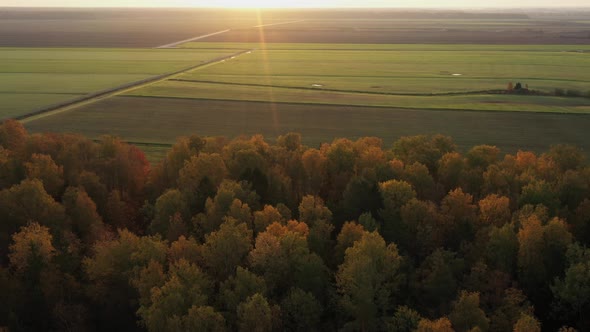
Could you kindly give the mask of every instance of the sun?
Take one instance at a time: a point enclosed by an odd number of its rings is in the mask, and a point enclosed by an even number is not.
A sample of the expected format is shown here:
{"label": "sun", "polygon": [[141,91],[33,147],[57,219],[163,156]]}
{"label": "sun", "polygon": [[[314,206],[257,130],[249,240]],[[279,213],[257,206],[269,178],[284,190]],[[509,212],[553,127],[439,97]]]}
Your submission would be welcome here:
{"label": "sun", "polygon": [[302,1],[284,0],[221,0],[216,0],[214,6],[224,8],[241,8],[245,9],[266,8],[290,8],[299,7]]}

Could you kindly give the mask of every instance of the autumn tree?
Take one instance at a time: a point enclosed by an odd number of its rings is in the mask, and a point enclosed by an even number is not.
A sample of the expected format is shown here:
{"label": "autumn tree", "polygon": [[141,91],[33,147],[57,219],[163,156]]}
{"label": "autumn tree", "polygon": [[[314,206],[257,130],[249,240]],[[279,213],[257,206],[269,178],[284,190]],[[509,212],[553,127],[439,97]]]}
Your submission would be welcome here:
{"label": "autumn tree", "polygon": [[204,207],[205,200],[209,197],[214,195],[216,190],[226,176],[227,170],[221,155],[217,154],[208,154],[202,153],[197,155],[193,155],[190,159],[186,161],[183,168],[179,172],[178,187],[182,193],[186,196],[185,200],[191,204],[189,204],[192,213],[200,212]]}
{"label": "autumn tree", "polygon": [[171,220],[178,212],[181,221],[186,222],[190,217],[190,212],[188,204],[185,199],[185,197],[179,190],[173,189],[167,191],[156,200],[154,212],[154,218],[149,226],[150,230],[153,234],[159,234],[167,236]]}
{"label": "autumn tree", "polygon": [[379,184],[379,191],[380,191],[383,203],[383,208],[380,213],[383,223],[381,229],[381,233],[387,242],[406,243],[404,240],[407,232],[401,223],[401,215],[400,217],[401,208],[412,199],[416,198],[416,193],[410,184],[404,181],[394,180],[390,180]]}
{"label": "autumn tree", "polygon": [[452,327],[452,325],[448,318],[443,317],[436,320],[422,319],[419,323],[416,332],[456,332]]}
{"label": "autumn tree", "polygon": [[223,149],[223,158],[231,177],[238,180],[248,182],[252,187],[261,197],[265,198],[268,190],[268,180],[267,173],[269,166],[268,161],[270,150],[270,146],[266,143],[261,135],[256,135],[248,139],[239,138],[234,140]]}
{"label": "autumn tree", "polygon": [[528,301],[526,297],[521,290],[514,288],[509,288],[504,291],[504,295],[501,302],[490,316],[490,331],[508,331],[513,329],[513,327],[520,318],[522,314],[531,315],[533,312],[533,308]]}
{"label": "autumn tree", "polygon": [[327,259],[331,247],[333,247],[331,239],[334,227],[331,223],[332,217],[332,213],[328,208],[324,206],[324,202],[321,198],[308,195],[302,198],[302,200],[299,206],[299,221],[305,223],[309,226],[308,243],[311,250],[319,255],[325,260]]}
{"label": "autumn tree", "polygon": [[263,232],[270,225],[275,222],[278,222],[284,225],[290,217],[290,212],[285,205],[283,212],[288,212],[287,216],[283,215],[280,210],[270,205],[265,205],[263,210],[254,212],[254,231],[257,233]]}
{"label": "autumn tree", "polygon": [[[42,226],[37,223],[31,223],[30,225],[22,227],[19,232],[12,235],[13,243],[10,247],[9,259],[11,267],[15,270],[16,274],[22,282],[22,296],[26,299],[24,305],[23,316],[20,317],[29,329],[34,330],[48,329],[50,322],[50,308],[52,304],[47,298],[46,293],[48,289],[45,281],[52,272],[47,270],[52,268],[54,264],[54,258],[57,252],[52,243],[52,237],[47,227]],[[30,320],[30,315],[34,315],[36,319]]]}
{"label": "autumn tree", "polygon": [[543,233],[544,246],[543,250],[544,262],[547,270],[548,276],[547,284],[556,277],[561,275],[565,269],[567,264],[567,257],[566,255],[568,248],[572,242],[573,238],[572,234],[569,231],[569,227],[564,220],[557,218],[553,218],[544,226]]}
{"label": "autumn tree", "polygon": [[572,226],[572,232],[578,241],[586,246],[590,246],[590,199],[585,199],[577,208],[573,217],[569,221]]}
{"label": "autumn tree", "polygon": [[483,310],[479,308],[479,293],[473,293],[462,291],[459,295],[459,297],[455,303],[453,309],[449,315],[452,325],[457,332],[463,332],[472,331],[473,328],[477,327],[482,331],[486,331],[489,326],[489,320]]}
{"label": "autumn tree", "polygon": [[358,219],[358,223],[363,226],[364,229],[370,232],[377,231],[379,230],[379,224],[370,212],[366,212],[366,213],[361,214]]}
{"label": "autumn tree", "polygon": [[70,220],[72,229],[83,241],[84,244],[90,246],[103,237],[106,236],[106,228],[96,210],[96,206],[92,200],[83,189],[70,187],[65,190],[62,200],[66,213]]}
{"label": "autumn tree", "polygon": [[145,158],[144,153],[137,147],[125,144],[120,139],[110,136],[105,136],[101,138],[98,148],[98,153],[99,157],[96,161],[96,165],[95,169],[101,180],[109,190],[117,190],[122,193],[124,197],[130,200],[138,200],[143,198],[141,194],[147,179],[149,168],[149,164]]}
{"label": "autumn tree", "polygon": [[533,316],[526,314],[522,314],[521,316],[514,326],[513,329],[514,332],[540,332],[541,330],[541,326],[538,320]]}
{"label": "autumn tree", "polygon": [[107,212],[107,202],[109,193],[105,185],[101,181],[97,174],[93,172],[86,171],[82,171],[73,182],[72,185],[73,186],[81,187],[88,195],[96,205],[97,212],[104,218],[106,218]]}
{"label": "autumn tree", "polygon": [[124,199],[123,194],[117,190],[112,190],[108,196],[106,203],[106,212],[104,218],[105,223],[116,229],[122,228],[136,230],[138,227],[135,222],[136,214],[135,216],[135,211],[128,201]]}
{"label": "autumn tree", "polygon": [[413,332],[417,329],[420,322],[422,318],[418,312],[406,306],[398,306],[395,311],[393,317],[389,320],[388,325],[388,331],[397,332]]}
{"label": "autumn tree", "polygon": [[480,221],[485,225],[494,225],[500,227],[511,220],[511,216],[510,201],[508,197],[491,194],[480,200],[478,203],[480,215]]}
{"label": "autumn tree", "polygon": [[438,161],[438,165],[437,174],[439,182],[442,184],[445,190],[451,190],[460,187],[462,183],[462,178],[465,171],[464,170],[466,167],[464,159],[459,153],[455,152],[450,152],[443,155]]}
{"label": "autumn tree", "polygon": [[464,268],[464,263],[463,259],[457,257],[455,253],[440,249],[437,249],[424,260],[417,269],[413,277],[412,284],[412,290],[415,294],[414,296],[416,300],[424,309],[433,314],[444,312],[448,309],[448,304],[455,296],[459,284],[459,280]]}
{"label": "autumn tree", "polygon": [[245,262],[245,258],[252,248],[252,232],[245,223],[241,223],[231,217],[226,219],[219,229],[219,230],[206,235],[202,253],[205,263],[210,275],[215,276],[217,280],[224,280],[235,272],[236,267]]}
{"label": "autumn tree", "polygon": [[20,182],[21,172],[21,165],[17,159],[10,150],[3,148],[5,147],[0,146],[0,190],[8,188]]}
{"label": "autumn tree", "polygon": [[543,236],[543,227],[538,218],[532,216],[524,222],[518,233],[519,248],[518,253],[518,271],[519,279],[527,293],[530,294],[537,292],[542,288],[545,280],[547,280],[547,271],[543,259],[543,251],[544,247]]}
{"label": "autumn tree", "polygon": [[341,295],[340,304],[343,308],[355,321],[356,327],[362,331],[373,330],[378,327],[378,319],[384,316],[395,295],[400,280],[399,269],[402,259],[399,255],[395,244],[387,245],[381,236],[377,232],[367,233],[351,247],[346,250],[344,262],[339,267],[336,279],[339,294]]}
{"label": "autumn tree", "polygon": [[[572,211],[576,209],[585,198],[590,196],[590,183],[588,175],[578,171],[568,170],[559,176],[559,178],[556,190],[558,194],[562,206],[566,207]],[[590,170],[586,171],[590,173]]]}
{"label": "autumn tree", "polygon": [[30,161],[24,164],[28,178],[33,179],[39,179],[43,184],[46,191],[55,198],[59,197],[63,189],[64,184],[63,173],[63,167],[57,165],[49,155],[33,154]]}
{"label": "autumn tree", "polygon": [[41,181],[35,179],[31,180],[24,180],[19,184],[7,189],[0,191],[0,213],[3,217],[3,221],[0,225],[0,253],[5,253],[8,246],[9,237],[21,227],[32,221],[38,222],[42,225],[48,227],[54,237],[66,229],[64,208],[51,197],[45,190]]}
{"label": "autumn tree", "polygon": [[305,179],[304,184],[305,192],[309,194],[318,195],[327,176],[327,159],[318,149],[307,149],[302,156],[302,162],[305,172]]}
{"label": "autumn tree", "polygon": [[167,251],[167,258],[170,263],[178,262],[179,260],[183,259],[190,263],[201,265],[203,261],[202,252],[202,246],[192,237],[187,238],[184,236],[179,236],[177,240],[171,243]]}
{"label": "autumn tree", "polygon": [[342,199],[334,212],[335,220],[353,220],[358,218],[363,213],[368,212],[377,214],[379,210],[382,206],[378,183],[375,175],[368,176],[354,176],[348,183],[343,193]]}
{"label": "autumn tree", "polygon": [[166,261],[166,245],[157,237],[140,237],[126,230],[120,230],[116,238],[99,242],[94,245],[94,254],[84,260],[84,270],[89,280],[89,294],[93,302],[96,314],[100,319],[99,327],[103,329],[125,327],[132,330],[136,325],[136,320],[134,315],[138,308],[137,303],[138,295],[136,289],[132,287],[131,280],[136,279],[143,269],[152,261],[162,264]]}
{"label": "autumn tree", "polygon": [[265,296],[267,293],[267,289],[265,281],[263,278],[246,269],[238,266],[234,274],[220,284],[220,288],[218,297],[227,318],[231,318],[228,321],[233,329],[238,327],[234,325],[237,321],[237,310],[240,303],[244,302],[250,297],[256,294],[259,294]]}
{"label": "autumn tree", "polygon": [[[183,260],[181,260],[171,266],[166,282],[160,287],[152,287],[149,305],[143,305],[139,308],[138,313],[149,332],[154,331],[172,330],[179,327],[186,327],[195,323],[194,320],[201,314],[206,314],[199,307],[206,306],[211,292],[211,282],[207,275],[196,266]],[[220,317],[209,311],[206,317],[214,321],[203,324],[210,324],[217,327],[220,323]],[[189,310],[193,310],[192,317],[189,316]]]}
{"label": "autumn tree", "polygon": [[352,222],[346,222],[341,229],[340,233],[338,234],[337,239],[336,245],[334,249],[335,251],[334,255],[336,264],[340,265],[344,260],[346,250],[354,245],[357,241],[361,240],[365,233],[364,227],[362,225]]}
{"label": "autumn tree", "polygon": [[199,153],[203,149],[202,142],[197,139],[196,135],[192,141],[193,142],[199,142],[199,144],[191,144],[191,138],[187,137],[179,137],[176,142],[170,149],[162,162],[154,167],[150,175],[150,181],[156,188],[156,192],[160,194],[167,189],[174,187],[177,183],[180,171],[185,165],[185,161],[189,160],[194,155]]}
{"label": "autumn tree", "polygon": [[253,331],[258,332],[266,332],[272,330],[272,316],[271,309],[267,300],[265,297],[257,293],[250,297],[239,305],[237,310],[238,316],[238,330],[245,332]]}
{"label": "autumn tree", "polygon": [[325,196],[328,203],[336,202],[342,199],[342,194],[350,180],[357,173],[356,166],[357,153],[354,148],[354,143],[347,139],[335,139],[332,143],[322,145],[321,152],[326,156],[327,183],[330,185],[325,187],[326,191]]}
{"label": "autumn tree", "polygon": [[525,205],[536,205],[541,204],[548,208],[551,212],[555,212],[559,205],[559,200],[557,194],[554,189],[549,183],[543,180],[536,180],[522,187],[522,191],[518,202],[521,207]]}
{"label": "autumn tree", "polygon": [[494,226],[489,233],[489,240],[487,246],[486,256],[488,262],[492,267],[505,272],[511,275],[514,275],[516,268],[517,257],[519,250],[519,241],[515,232],[513,224],[506,224],[499,228]]}
{"label": "autumn tree", "polygon": [[547,153],[543,154],[542,158],[546,158],[550,160],[555,167],[556,171],[562,174],[569,170],[576,170],[581,168],[586,165],[586,157],[583,151],[576,147],[569,145],[558,144],[551,147]]}
{"label": "autumn tree", "polygon": [[279,296],[294,286],[306,291],[310,292],[319,299],[323,298],[327,289],[327,269],[320,257],[309,250],[307,238],[310,230],[305,223],[291,221],[284,226],[277,223],[271,224],[265,232],[261,233],[256,237],[254,249],[249,253],[249,261],[254,271],[263,276],[266,282],[270,294]]}
{"label": "autumn tree", "polygon": [[477,220],[477,206],[473,204],[473,196],[464,192],[459,188],[449,192],[447,196],[442,200],[440,213],[444,223],[443,230],[447,238],[446,242],[447,246],[456,250],[460,247],[461,243],[471,241],[475,234],[478,225]]}
{"label": "autumn tree", "polygon": [[444,235],[440,227],[441,216],[436,205],[432,202],[412,199],[401,207],[401,220],[403,225],[402,229],[406,231],[406,237],[400,241],[400,245],[408,251],[413,257],[425,257],[431,253],[434,249],[442,245],[444,239]]}
{"label": "autumn tree", "polygon": [[394,142],[392,150],[396,157],[401,160],[406,164],[411,164],[418,162],[428,167],[428,169],[433,173],[436,169],[436,163],[444,154],[452,152],[457,148],[449,137],[438,135],[431,136],[419,135],[421,136],[403,137]]}
{"label": "autumn tree", "polygon": [[432,175],[426,166],[418,162],[407,166],[406,165],[404,172],[404,180],[411,184],[413,188],[415,188],[418,197],[425,199],[434,199],[436,192],[436,185],[434,179]]}
{"label": "autumn tree", "polygon": [[17,151],[25,145],[28,134],[26,130],[23,125],[19,122],[14,120],[4,120],[0,126],[0,145],[6,149],[13,151]]}
{"label": "autumn tree", "polygon": [[259,196],[253,191],[248,183],[244,182],[237,182],[224,180],[218,189],[214,198],[208,198],[205,205],[205,212],[199,214],[192,219],[197,234],[203,237],[207,234],[218,229],[222,222],[225,216],[230,216],[240,220],[244,216],[245,211],[259,210]]}
{"label": "autumn tree", "polygon": [[49,232],[49,228],[40,225],[35,222],[27,226],[21,227],[20,231],[12,236],[14,242],[10,247],[10,252],[9,257],[11,266],[15,269],[18,274],[23,274],[27,273],[32,274],[39,274],[41,269],[50,264],[57,251],[53,246],[52,241],[52,236]]}
{"label": "autumn tree", "polygon": [[575,323],[580,330],[584,330],[590,327],[590,321],[585,315],[590,307],[590,250],[577,244],[569,245],[567,256],[568,266],[563,277],[555,279],[555,283],[551,288],[555,299],[553,305],[556,310],[563,318],[567,318],[569,322]]}
{"label": "autumn tree", "polygon": [[319,327],[320,320],[322,313],[322,307],[312,294],[297,288],[293,288],[290,292],[281,302],[281,316],[284,325],[288,331],[309,331],[320,330]]}
{"label": "autumn tree", "polygon": [[226,320],[220,313],[216,312],[214,308],[210,306],[194,306],[189,309],[187,314],[183,316],[175,316],[169,321],[168,328],[172,331],[193,331],[216,332],[222,332],[226,331]]}

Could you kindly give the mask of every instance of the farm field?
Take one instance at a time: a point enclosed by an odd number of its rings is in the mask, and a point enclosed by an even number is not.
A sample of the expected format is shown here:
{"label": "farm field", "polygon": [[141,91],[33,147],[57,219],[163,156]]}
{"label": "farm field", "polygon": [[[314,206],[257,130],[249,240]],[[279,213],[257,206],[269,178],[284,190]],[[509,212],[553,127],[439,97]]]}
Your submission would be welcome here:
{"label": "farm field", "polygon": [[[584,21],[572,21],[569,17],[541,19],[520,13],[509,13],[496,15],[453,13],[434,15],[397,12],[350,16],[324,17],[301,13],[297,18],[304,20],[295,24],[271,26],[261,31],[255,28],[245,27],[234,29],[226,34],[216,35],[206,40],[213,42],[258,42],[281,43],[300,43],[401,44],[405,43],[416,44],[513,44],[517,45],[560,44],[588,44],[588,31],[590,24]],[[587,17],[589,13],[581,13],[581,17]]]}
{"label": "farm field", "polygon": [[0,48],[0,100],[0,117],[5,118],[19,116],[52,104],[62,102],[90,93],[170,72],[177,71],[218,57],[235,53],[232,49],[218,50],[138,49],[28,48]]}
{"label": "farm field", "polygon": [[308,89],[298,89],[256,86],[222,84],[175,81],[167,81],[129,92],[125,95],[156,98],[205,99],[212,100],[245,101],[257,101],[271,103],[321,104],[336,105],[396,107],[410,109],[433,109],[456,110],[487,111],[551,112],[566,113],[590,113],[590,100],[586,98],[552,97],[548,96],[494,95],[483,94],[426,96],[409,96],[374,94],[354,92],[339,92]]}
{"label": "farm field", "polygon": [[136,8],[122,9],[45,8],[41,9],[21,8],[3,8],[0,12],[0,46],[23,47],[96,47],[139,48],[154,47],[189,38],[231,28],[250,27],[256,25],[258,21],[255,15],[239,15],[233,11],[173,9],[140,9]]}
{"label": "farm field", "polygon": [[158,160],[164,153],[162,144],[172,144],[177,136],[194,134],[231,137],[260,133],[271,140],[290,131],[302,132],[306,144],[314,145],[339,137],[379,136],[388,144],[401,136],[428,133],[441,133],[453,136],[459,146],[466,148],[478,144],[495,144],[508,153],[523,147],[538,151],[547,149],[550,144],[567,143],[590,148],[586,131],[590,122],[590,98],[499,94],[491,94],[480,91],[505,89],[509,81],[526,83],[533,89],[549,92],[556,88],[581,90],[588,87],[590,64],[586,52],[589,46],[553,45],[549,46],[497,45],[414,45],[266,44],[264,49],[252,43],[190,43],[185,51],[215,50],[221,52],[234,52],[239,49],[255,48],[252,52],[220,63],[186,72],[171,79],[126,92],[122,95],[72,110],[27,122],[27,128],[32,131],[78,132],[93,137],[112,133],[132,142],[140,142],[151,160]]}
{"label": "farm field", "polygon": [[[315,86],[328,89],[394,93],[414,93],[421,94],[505,89],[509,81],[526,83],[532,89],[550,92],[556,88],[590,90],[590,57],[585,53],[571,51],[575,50],[590,52],[590,46],[567,45],[546,47],[540,46],[528,46],[440,45],[347,45],[320,44],[314,45],[268,44],[268,49],[260,47],[254,52],[225,63],[182,75],[181,79],[230,83],[251,83],[305,88]],[[232,44],[225,47],[250,48],[256,47],[248,44]],[[215,44],[204,44],[208,47],[216,47]]]}
{"label": "farm field", "polygon": [[[37,108],[197,65],[202,62],[248,50],[252,51],[224,61],[194,69],[136,88],[127,89],[62,111],[25,119],[26,127],[33,132],[52,131],[80,133],[95,138],[107,134],[117,135],[142,147],[152,161],[157,161],[177,136],[193,134],[231,137],[260,133],[271,140],[290,131],[302,132],[306,144],[313,146],[337,137],[380,136],[388,145],[400,136],[433,133],[449,134],[464,148],[479,144],[495,144],[508,153],[520,148],[542,151],[551,144],[568,143],[590,149],[587,131],[590,117],[590,98],[582,97],[590,93],[590,34],[589,13],[565,11],[547,15],[541,12],[517,12],[491,13],[481,12],[377,11],[269,10],[265,11],[165,10],[46,10],[29,12],[15,9],[0,13],[0,28],[14,23],[17,28],[0,29],[0,45],[29,46],[25,48],[0,48],[0,116],[9,117],[25,114]],[[504,94],[509,82],[521,84],[539,94]],[[175,42],[220,31],[224,32],[179,45]],[[36,23],[47,28],[38,35],[33,32]],[[556,89],[579,97],[553,95]],[[81,29],[73,31],[66,26],[72,22]],[[175,49],[154,49],[171,43]],[[36,46],[61,46],[61,48],[30,48]]]}
{"label": "farm field", "polygon": [[[482,11],[438,11],[402,9],[382,9],[377,11],[370,9],[336,10],[308,9],[270,10],[168,9],[119,9],[47,8],[39,9],[17,8],[2,8],[0,15],[0,46],[27,47],[153,47],[222,30],[231,29],[229,33],[210,37],[207,41],[224,42],[265,42],[363,43],[397,44],[401,43],[494,44],[588,44],[588,30],[590,26],[590,13],[586,11],[556,11],[549,14],[532,11],[524,13],[520,10],[493,13]],[[278,25],[265,27],[263,34],[254,26],[301,20],[296,24]]]}
{"label": "farm field", "polygon": [[161,143],[173,144],[177,136],[196,134],[207,136],[218,136],[235,137],[241,134],[245,135],[262,134],[267,139],[272,141],[280,135],[293,131],[302,133],[305,144],[315,147],[336,137],[347,137],[352,139],[365,136],[377,136],[382,138],[386,147],[401,136],[439,133],[452,136],[461,149],[466,149],[479,144],[497,145],[504,152],[515,152],[524,147],[536,151],[543,151],[552,144],[574,144],[588,151],[590,147],[587,130],[590,126],[590,116],[573,114],[510,112],[486,112],[407,110],[393,108],[359,107],[326,105],[276,104],[261,102],[251,102],[161,98],[115,97],[82,107],[78,110],[41,118],[26,124],[27,129],[33,132],[47,131],[83,133],[93,138],[108,134],[117,135],[131,142],[159,143],[154,146],[138,145],[154,160],[163,155]]}
{"label": "farm field", "polygon": [[[590,59],[584,51],[590,51],[590,46],[534,46],[529,49],[525,46],[487,46],[477,45],[457,46],[451,51],[452,45],[416,45],[266,44],[251,52],[213,66],[186,72],[171,80],[129,92],[127,95],[144,97],[256,101],[275,103],[323,104],[390,107],[416,109],[552,112],[567,113],[587,113],[590,106],[590,99],[550,96],[499,94],[508,84],[520,82],[531,89],[550,94],[556,89],[575,91],[581,94],[590,94]],[[204,43],[201,47],[216,49],[256,48],[256,44],[224,44]]]}

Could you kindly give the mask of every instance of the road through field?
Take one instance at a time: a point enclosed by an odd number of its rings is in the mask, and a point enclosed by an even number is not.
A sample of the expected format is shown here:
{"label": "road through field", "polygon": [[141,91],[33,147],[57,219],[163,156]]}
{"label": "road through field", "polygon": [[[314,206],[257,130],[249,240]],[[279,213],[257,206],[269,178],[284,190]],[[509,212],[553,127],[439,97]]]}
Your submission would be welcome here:
{"label": "road through field", "polygon": [[71,110],[94,103],[101,100],[125,93],[167,80],[189,71],[223,62],[227,60],[233,59],[241,55],[255,51],[253,49],[239,51],[235,53],[220,57],[185,68],[181,70],[152,77],[142,80],[126,84],[94,93],[82,96],[82,97],[47,107],[37,111],[14,118],[24,123]]}
{"label": "road through field", "polygon": [[296,20],[294,21],[283,22],[268,24],[263,24],[254,26],[253,28],[258,28],[272,26],[288,24],[291,24],[303,22],[306,20]]}
{"label": "road through field", "polygon": [[[155,47],[161,49],[170,48],[174,48],[182,44],[192,42],[210,37],[221,34],[226,33],[233,29],[228,29],[219,31],[199,36],[194,37],[171,43]],[[306,20],[298,20],[294,21],[283,22],[267,24],[262,24],[251,27],[253,28],[261,28],[271,26],[298,23],[305,21]]]}
{"label": "road through field", "polygon": [[195,37],[179,41],[172,43],[167,44],[156,47],[156,48],[161,49],[170,48],[174,48],[179,45],[182,44],[195,41],[209,37],[231,31],[231,29],[228,29],[224,30],[208,34]]}

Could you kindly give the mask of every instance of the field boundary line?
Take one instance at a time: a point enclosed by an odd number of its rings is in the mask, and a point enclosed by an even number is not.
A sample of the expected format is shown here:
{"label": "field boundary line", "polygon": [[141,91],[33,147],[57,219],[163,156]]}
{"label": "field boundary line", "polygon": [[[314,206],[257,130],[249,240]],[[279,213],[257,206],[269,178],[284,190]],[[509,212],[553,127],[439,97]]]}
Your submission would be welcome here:
{"label": "field boundary line", "polygon": [[14,117],[14,119],[25,123],[44,117],[64,112],[107,98],[167,80],[178,75],[203,67],[222,62],[253,51],[256,49],[250,49],[248,50],[243,50],[239,52],[219,57],[179,70],[172,72],[146,78],[141,80],[128,83],[111,88],[84,95],[78,98],[71,99],[67,101],[43,107],[32,112]]}
{"label": "field boundary line", "polygon": [[292,21],[275,23],[267,24],[262,24],[254,26],[253,28],[260,28],[264,27],[280,25],[297,23],[307,21],[304,19],[300,20],[298,20]]}
{"label": "field boundary line", "polygon": [[161,99],[184,100],[207,101],[233,102],[238,103],[252,103],[271,104],[290,105],[295,106],[299,105],[306,106],[330,106],[337,107],[360,108],[393,109],[399,110],[416,111],[452,112],[473,112],[496,113],[519,113],[528,114],[544,114],[582,116],[590,116],[590,112],[570,112],[548,111],[507,110],[477,109],[440,108],[416,107],[389,106],[385,105],[351,104],[318,103],[308,102],[295,102],[277,101],[273,102],[258,100],[242,100],[218,98],[183,97],[165,96],[131,95],[122,95],[118,98],[146,98]]}
{"label": "field boundary line", "polygon": [[225,30],[219,31],[204,35],[194,37],[179,41],[159,46],[158,46],[154,48],[161,49],[174,48],[179,45],[190,42],[206,38],[231,31],[231,29],[227,29]]}
{"label": "field boundary line", "polygon": [[[370,91],[364,90],[353,90],[335,89],[325,88],[303,87],[299,87],[276,85],[272,85],[251,83],[229,82],[224,82],[201,80],[175,79],[170,79],[170,81],[193,83],[199,83],[223,85],[249,86],[254,87],[265,87],[286,89],[301,90],[323,91],[334,92],[340,92],[354,94],[369,94],[380,95],[403,96],[430,97],[444,96],[479,95],[492,95],[507,94],[504,90],[500,89],[490,90],[481,90],[457,92],[426,93],[413,93],[391,92]],[[544,95],[536,95],[539,96],[546,96]]]}

